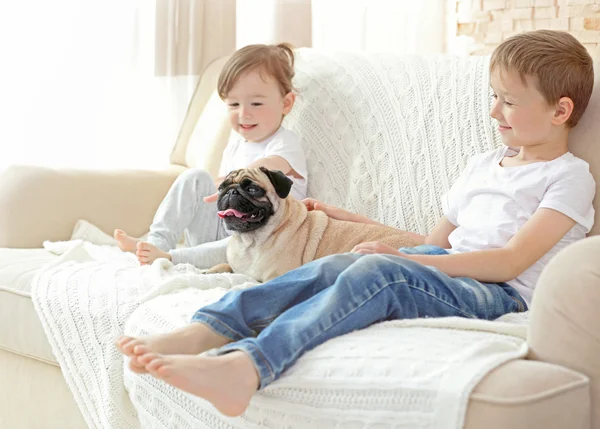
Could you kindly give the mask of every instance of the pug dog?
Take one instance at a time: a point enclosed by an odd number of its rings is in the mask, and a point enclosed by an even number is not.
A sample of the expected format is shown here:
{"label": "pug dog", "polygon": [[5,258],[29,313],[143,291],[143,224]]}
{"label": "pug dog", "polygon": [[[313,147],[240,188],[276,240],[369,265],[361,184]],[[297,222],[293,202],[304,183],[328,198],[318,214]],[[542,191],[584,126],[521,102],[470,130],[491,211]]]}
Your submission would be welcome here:
{"label": "pug dog", "polygon": [[207,273],[229,272],[242,273],[262,282],[272,279],[311,261],[328,255],[349,252],[358,244],[370,241],[378,241],[395,248],[416,245],[405,233],[386,226],[365,224],[333,219],[322,211],[317,210],[309,211],[302,202],[289,195],[293,182],[281,172],[262,168],[242,169],[229,173],[219,187],[217,200],[218,214],[224,221],[227,229],[233,233],[227,248],[227,264],[221,264],[209,269]]}

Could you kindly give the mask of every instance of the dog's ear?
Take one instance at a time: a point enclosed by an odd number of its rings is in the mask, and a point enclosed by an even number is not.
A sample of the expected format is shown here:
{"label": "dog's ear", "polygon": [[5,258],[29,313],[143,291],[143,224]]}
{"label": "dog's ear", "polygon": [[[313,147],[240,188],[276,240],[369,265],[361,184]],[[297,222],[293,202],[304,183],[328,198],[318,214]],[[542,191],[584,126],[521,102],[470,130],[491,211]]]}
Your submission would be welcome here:
{"label": "dog's ear", "polygon": [[269,179],[273,185],[275,190],[277,194],[281,199],[285,198],[289,195],[291,188],[294,182],[279,170],[270,170],[264,167],[260,167],[260,169]]}

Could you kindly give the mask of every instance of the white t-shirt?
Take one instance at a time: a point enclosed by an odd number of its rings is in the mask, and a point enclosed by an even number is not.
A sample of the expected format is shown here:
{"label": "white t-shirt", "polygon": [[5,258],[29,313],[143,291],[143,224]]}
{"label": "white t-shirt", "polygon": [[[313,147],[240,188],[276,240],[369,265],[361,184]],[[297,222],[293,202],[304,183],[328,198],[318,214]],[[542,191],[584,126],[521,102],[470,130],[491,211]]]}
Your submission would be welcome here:
{"label": "white t-shirt", "polygon": [[454,185],[442,199],[443,212],[449,221],[457,227],[450,235],[451,252],[464,252],[504,247],[513,236],[539,208],[548,208],[561,212],[578,223],[544,256],[514,280],[507,282],[518,291],[525,300],[530,303],[537,280],[543,268],[554,255],[569,244],[584,238],[594,224],[594,211],[592,203],[595,192],[595,182],[589,170],[589,165],[569,152],[553,160],[512,167],[503,167],[499,164],[504,156],[514,156],[519,152],[506,146],[495,150],[472,157]]}
{"label": "white t-shirt", "polygon": [[234,170],[247,167],[250,164],[260,159],[271,156],[278,156],[286,160],[290,165],[302,178],[287,176],[294,182],[290,194],[297,199],[301,200],[307,197],[307,182],[308,176],[307,171],[305,154],[298,137],[295,133],[281,126],[272,136],[261,142],[256,143],[247,141],[237,133],[232,132],[228,143],[224,151],[221,164],[219,170],[219,176],[224,176]]}

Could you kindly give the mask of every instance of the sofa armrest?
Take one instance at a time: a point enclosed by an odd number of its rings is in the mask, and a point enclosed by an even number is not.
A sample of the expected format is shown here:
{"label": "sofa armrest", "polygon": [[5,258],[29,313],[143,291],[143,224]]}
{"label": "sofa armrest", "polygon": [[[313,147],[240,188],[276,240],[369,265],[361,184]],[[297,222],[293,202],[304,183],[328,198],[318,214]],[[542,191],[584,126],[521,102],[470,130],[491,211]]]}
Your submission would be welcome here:
{"label": "sofa armrest", "polygon": [[158,206],[174,180],[184,168],[174,167],[164,171],[141,171],[125,170],[105,171],[58,169],[30,166],[10,166],[0,176],[0,247],[11,248],[30,248],[41,247],[44,240],[69,240],[75,223],[80,219],[88,220],[110,235],[115,228],[121,228],[134,236],[140,236],[147,231]]}
{"label": "sofa armrest", "polygon": [[530,348],[529,358],[556,364],[578,371],[591,379],[592,428],[600,428],[600,266],[598,257],[600,253],[600,236],[595,236],[573,244],[564,249],[553,258],[542,273],[535,290],[531,308],[528,341]]}

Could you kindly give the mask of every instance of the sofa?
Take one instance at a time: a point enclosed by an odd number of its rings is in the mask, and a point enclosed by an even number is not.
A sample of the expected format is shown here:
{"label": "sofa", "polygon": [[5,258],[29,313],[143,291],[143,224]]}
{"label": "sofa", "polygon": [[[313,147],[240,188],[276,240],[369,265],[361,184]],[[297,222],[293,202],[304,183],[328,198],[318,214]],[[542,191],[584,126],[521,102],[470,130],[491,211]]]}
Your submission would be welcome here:
{"label": "sofa", "polygon": [[[397,227],[425,234],[440,215],[439,196],[452,184],[469,155],[500,145],[492,120],[484,114],[488,108],[486,58],[406,56],[399,60],[392,54],[321,53],[304,48],[297,63],[298,102],[285,124],[304,135],[309,165],[309,194]],[[201,168],[216,176],[219,160],[229,134],[226,112],[215,91],[218,74],[227,58],[221,58],[212,63],[200,78],[173,149],[169,168],[162,171],[88,171],[13,165],[0,175],[0,428],[28,429],[80,429],[88,427],[68,387],[31,301],[31,280],[58,257],[41,247],[44,240],[69,240],[75,223],[82,218],[108,233],[119,227],[138,237],[147,231],[155,210],[175,178],[188,168]],[[470,392],[464,423],[464,428],[600,428],[600,333],[600,266],[597,262],[600,248],[600,198],[595,198],[596,222],[589,238],[564,250],[551,261],[539,280],[530,314],[527,340],[528,356],[504,363],[485,376]],[[596,85],[588,110],[570,137],[570,150],[587,161],[596,180],[600,185],[600,149],[595,146],[600,132],[600,85]],[[396,139],[420,144],[399,148],[394,153],[379,151],[382,140]],[[440,75],[428,75],[426,64],[442,64]],[[600,82],[600,64],[596,61],[596,82]]]}

